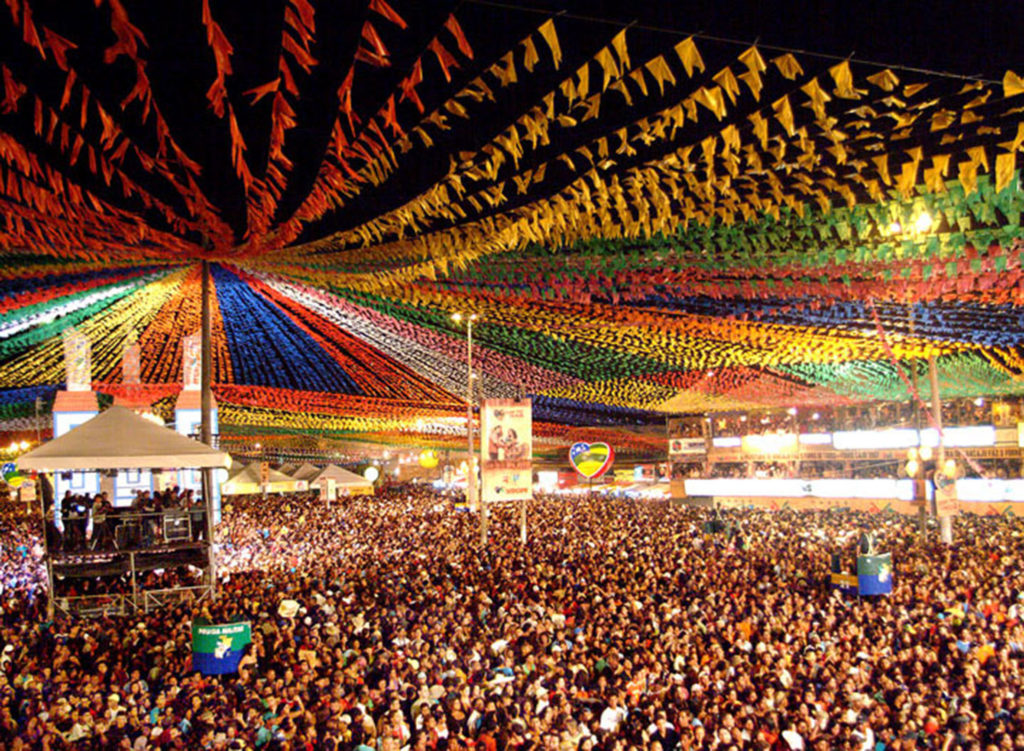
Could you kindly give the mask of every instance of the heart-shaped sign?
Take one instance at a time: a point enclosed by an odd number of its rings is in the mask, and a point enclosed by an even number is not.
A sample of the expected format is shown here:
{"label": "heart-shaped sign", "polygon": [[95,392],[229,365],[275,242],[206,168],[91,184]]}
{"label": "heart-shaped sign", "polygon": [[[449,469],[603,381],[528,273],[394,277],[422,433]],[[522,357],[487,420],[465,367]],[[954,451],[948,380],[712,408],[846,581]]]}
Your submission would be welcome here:
{"label": "heart-shaped sign", "polygon": [[569,452],[569,460],[578,473],[589,479],[595,479],[606,473],[614,461],[614,452],[611,446],[606,443],[595,443],[577,442],[572,445]]}

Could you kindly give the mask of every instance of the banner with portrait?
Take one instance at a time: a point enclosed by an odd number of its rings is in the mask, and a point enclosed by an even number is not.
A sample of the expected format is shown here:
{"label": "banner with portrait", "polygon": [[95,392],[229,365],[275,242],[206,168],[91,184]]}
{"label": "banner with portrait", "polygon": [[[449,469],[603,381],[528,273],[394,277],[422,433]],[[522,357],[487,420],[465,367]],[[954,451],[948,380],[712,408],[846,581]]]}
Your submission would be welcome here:
{"label": "banner with portrait", "polygon": [[482,499],[488,502],[525,500],[532,498],[532,403],[529,399],[520,401],[514,400],[490,399],[483,402],[481,410],[481,465]]}

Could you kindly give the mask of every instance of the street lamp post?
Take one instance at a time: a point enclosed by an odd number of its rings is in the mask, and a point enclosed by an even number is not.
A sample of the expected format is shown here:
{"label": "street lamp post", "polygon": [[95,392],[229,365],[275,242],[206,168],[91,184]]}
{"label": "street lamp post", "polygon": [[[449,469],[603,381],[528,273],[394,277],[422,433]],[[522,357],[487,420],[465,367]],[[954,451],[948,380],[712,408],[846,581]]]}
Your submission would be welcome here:
{"label": "street lamp post", "polygon": [[472,332],[473,322],[477,320],[476,314],[470,314],[466,316],[457,312],[452,315],[452,320],[459,322],[466,319],[467,339],[467,445],[468,452],[467,487],[467,502],[471,509],[478,505],[480,513],[480,539],[481,545],[486,545],[488,533],[488,517],[486,505],[480,500],[477,492],[473,421],[473,404],[474,400],[473,387],[472,352]]}
{"label": "street lamp post", "polygon": [[268,480],[268,473],[266,463],[266,451],[262,443],[256,443],[255,447],[260,451],[260,458],[259,473],[261,490],[263,499],[266,500],[268,492],[267,484]]}

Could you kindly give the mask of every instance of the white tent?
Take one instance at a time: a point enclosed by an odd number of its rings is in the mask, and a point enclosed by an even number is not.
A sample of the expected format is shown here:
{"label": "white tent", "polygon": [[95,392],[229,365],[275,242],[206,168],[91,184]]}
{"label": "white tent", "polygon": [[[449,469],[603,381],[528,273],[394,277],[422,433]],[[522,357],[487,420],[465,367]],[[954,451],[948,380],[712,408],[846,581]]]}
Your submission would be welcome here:
{"label": "white tent", "polygon": [[[263,487],[261,481],[261,468],[259,462],[252,462],[237,473],[229,477],[221,486],[222,495],[231,495],[254,494],[263,492]],[[305,490],[304,486],[298,481],[272,468],[268,468],[266,491],[270,493],[290,493]]]}
{"label": "white tent", "polygon": [[322,498],[326,493],[329,497],[329,488],[333,488],[336,495],[372,495],[374,491],[373,484],[362,476],[332,464],[326,467],[310,481],[310,488],[320,488]]}
{"label": "white tent", "polygon": [[310,482],[321,473],[321,469],[309,463],[305,463],[293,471],[286,473],[297,480]]}
{"label": "white tent", "polygon": [[67,433],[44,444],[20,457],[17,462],[20,469],[42,471],[185,468],[226,468],[231,464],[229,455],[153,422],[124,407],[113,406]]}

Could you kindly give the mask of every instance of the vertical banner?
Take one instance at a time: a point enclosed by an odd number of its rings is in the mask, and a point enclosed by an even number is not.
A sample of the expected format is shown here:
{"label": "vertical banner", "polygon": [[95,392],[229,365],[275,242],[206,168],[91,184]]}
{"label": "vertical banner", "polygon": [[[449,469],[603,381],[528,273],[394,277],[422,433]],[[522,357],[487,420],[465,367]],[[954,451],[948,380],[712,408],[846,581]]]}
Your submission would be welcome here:
{"label": "vertical banner", "polygon": [[491,399],[483,401],[481,415],[481,461],[482,499],[487,502],[528,500],[532,498],[532,403],[529,399],[523,401]]}
{"label": "vertical banner", "polygon": [[935,483],[935,495],[936,515],[938,518],[956,516],[959,511],[958,494],[956,485],[954,479],[943,477],[937,473]]}
{"label": "vertical banner", "polygon": [[182,338],[183,346],[183,357],[182,361],[183,371],[183,389],[189,391],[198,391],[201,387],[201,333],[197,332]]}
{"label": "vertical banner", "polygon": [[198,621],[192,621],[192,632],[193,667],[204,675],[212,675],[236,672],[244,649],[251,641],[251,624],[247,622],[227,624],[203,624]]}
{"label": "vertical banner", "polygon": [[66,390],[73,392],[87,392],[92,390],[91,375],[91,347],[89,339],[83,334],[72,327],[69,327],[62,332],[62,338],[65,361],[66,381]]}

